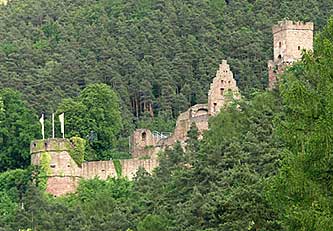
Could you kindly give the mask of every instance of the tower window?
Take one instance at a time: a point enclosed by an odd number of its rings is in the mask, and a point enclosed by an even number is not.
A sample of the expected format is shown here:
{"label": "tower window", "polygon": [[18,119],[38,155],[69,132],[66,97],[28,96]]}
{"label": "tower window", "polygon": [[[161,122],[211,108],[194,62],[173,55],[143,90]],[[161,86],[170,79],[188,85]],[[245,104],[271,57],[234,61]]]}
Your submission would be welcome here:
{"label": "tower window", "polygon": [[146,132],[143,132],[141,135],[142,141],[146,141]]}
{"label": "tower window", "polygon": [[224,88],[220,88],[220,92],[223,97],[224,94]]}
{"label": "tower window", "polygon": [[216,109],[217,103],[212,104],[214,105],[213,110],[213,112],[216,112]]}
{"label": "tower window", "polygon": [[281,49],[282,45],[282,42],[279,42],[279,46]]}
{"label": "tower window", "polygon": [[301,50],[301,48],[302,47],[298,46],[298,50]]}
{"label": "tower window", "polygon": [[282,59],[281,53],[278,57],[278,59]]}
{"label": "tower window", "polygon": [[225,83],[224,82],[224,80],[221,80],[221,84]]}

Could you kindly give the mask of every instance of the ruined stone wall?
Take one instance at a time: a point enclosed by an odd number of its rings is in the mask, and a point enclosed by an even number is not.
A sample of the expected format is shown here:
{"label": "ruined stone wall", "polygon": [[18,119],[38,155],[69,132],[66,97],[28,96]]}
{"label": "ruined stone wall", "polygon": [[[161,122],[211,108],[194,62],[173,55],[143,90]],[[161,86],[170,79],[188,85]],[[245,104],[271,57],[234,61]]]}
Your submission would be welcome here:
{"label": "ruined stone wall", "polygon": [[159,163],[157,159],[137,160],[132,159],[128,159],[126,160],[122,160],[120,161],[122,168],[122,176],[126,176],[127,178],[131,180],[135,177],[137,172],[140,167],[144,168],[147,172],[152,173],[152,172],[155,168],[159,166]]}
{"label": "ruined stone wall", "polygon": [[[56,196],[60,196],[69,193],[75,192],[79,183],[80,179],[91,179],[96,177],[105,181],[109,177],[118,177],[115,166],[113,161],[95,161],[82,163],[82,166],[78,166],[68,153],[71,146],[70,142],[66,139],[49,139],[47,140],[41,140],[33,141],[31,145],[31,164],[47,168],[46,174],[47,172],[46,192]],[[133,179],[133,178],[140,167],[143,167],[146,171],[150,173],[159,165],[158,160],[153,158],[144,160],[135,159],[119,160],[122,171],[122,177],[126,177],[129,179]]]}
{"label": "ruined stone wall", "polygon": [[282,21],[277,25],[273,26],[272,30],[273,34],[274,57],[274,61],[277,65],[278,62],[293,62],[301,58],[301,53],[303,49],[308,50],[313,50],[313,31],[314,27],[313,23],[307,23],[287,21]]}
{"label": "ruined stone wall", "polygon": [[152,133],[149,129],[138,129],[133,132],[133,133],[131,137],[131,142],[130,140],[132,158],[136,159],[141,158],[147,156],[153,156],[155,153],[154,147],[158,141],[159,140],[156,140]]}
{"label": "ruined stone wall", "polygon": [[113,161],[90,161],[88,162],[84,162],[82,165],[82,175],[81,173],[82,178],[87,179],[91,179],[96,177],[100,179],[105,180],[109,177],[117,177],[117,175]]}
{"label": "ruined stone wall", "polygon": [[[113,161],[96,161],[86,162],[82,164],[82,175],[81,175],[83,179],[91,179],[96,177],[100,179],[105,180],[109,177],[118,177]],[[133,179],[133,178],[140,167],[143,167],[147,172],[151,173],[153,169],[157,167],[159,163],[157,159],[137,160],[139,159],[127,159],[125,160],[120,160],[120,164],[122,168],[122,177],[126,177],[129,179]]]}
{"label": "ruined stone wall", "polygon": [[197,104],[188,109],[187,111],[180,114],[177,119],[176,126],[172,135],[165,140],[163,142],[162,146],[167,147],[173,146],[177,141],[181,142],[181,143],[185,142],[187,138],[187,134],[190,129],[192,122],[195,123],[198,129],[199,137],[202,138],[202,135],[204,131],[208,130],[208,118],[209,120],[208,112],[208,108],[207,104]]}
{"label": "ruined stone wall", "polygon": [[273,61],[269,61],[268,64],[269,84],[268,88],[273,89],[277,81],[277,76],[283,72],[287,66],[292,65],[292,63],[300,59],[303,50],[313,50],[313,36],[314,24],[311,22],[307,23],[299,22],[286,21],[282,21],[275,25],[274,25],[272,29],[273,35],[273,49],[274,47]]}
{"label": "ruined stone wall", "polygon": [[32,165],[36,165],[43,166],[43,168],[46,168],[47,179],[46,192],[58,196],[75,191],[78,184],[78,182],[81,177],[81,169],[70,156],[68,151],[70,147],[70,142],[66,139],[48,139],[46,140],[40,140],[32,142],[31,147],[31,161]]}
{"label": "ruined stone wall", "polygon": [[228,64],[226,60],[223,60],[219,67],[218,72],[217,70],[216,76],[213,80],[212,84],[210,85],[210,89],[208,95],[208,114],[211,116],[218,114],[222,108],[226,106],[228,102],[229,102],[233,99],[239,99],[240,97],[239,91],[235,80]]}

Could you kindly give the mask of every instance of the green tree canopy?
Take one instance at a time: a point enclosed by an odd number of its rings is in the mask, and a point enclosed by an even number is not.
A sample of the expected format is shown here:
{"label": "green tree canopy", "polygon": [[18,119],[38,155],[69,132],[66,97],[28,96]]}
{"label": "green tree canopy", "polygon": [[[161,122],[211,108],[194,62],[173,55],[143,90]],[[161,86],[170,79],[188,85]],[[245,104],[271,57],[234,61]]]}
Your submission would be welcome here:
{"label": "green tree canopy", "polygon": [[285,80],[280,86],[285,115],[279,123],[279,133],[287,145],[284,155],[283,164],[277,176],[272,179],[270,186],[270,199],[282,218],[285,230],[314,230],[321,231],[333,229],[332,221],[333,217],[332,175],[333,165],[333,86],[333,60],[332,56],[333,48],[333,20],[331,19],[323,31],[316,38],[315,53],[305,53],[302,61],[291,68],[284,76]]}
{"label": "green tree canopy", "polygon": [[111,157],[108,153],[115,148],[117,140],[119,137],[122,126],[122,121],[120,111],[119,99],[116,93],[106,84],[93,84],[86,87],[77,98],[71,99],[65,99],[58,107],[58,113],[65,113],[65,126],[67,131],[67,137],[69,137],[77,135],[88,140],[92,148],[98,153],[96,157],[98,159],[107,159]]}
{"label": "green tree canopy", "polygon": [[28,108],[26,102],[22,100],[21,94],[11,89],[0,90],[0,96],[2,100],[3,109],[0,113],[1,122],[0,123],[0,172],[10,169],[29,166],[30,162],[30,142],[34,139],[40,137],[39,132],[39,125],[37,116],[32,110]]}

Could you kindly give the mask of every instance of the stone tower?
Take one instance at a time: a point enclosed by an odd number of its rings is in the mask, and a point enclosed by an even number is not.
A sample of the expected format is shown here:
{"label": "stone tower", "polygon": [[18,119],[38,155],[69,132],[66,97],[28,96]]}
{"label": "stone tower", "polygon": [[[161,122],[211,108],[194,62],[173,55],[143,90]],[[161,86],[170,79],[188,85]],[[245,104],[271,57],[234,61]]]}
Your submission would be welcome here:
{"label": "stone tower", "polygon": [[305,23],[301,22],[285,21],[280,22],[272,28],[273,35],[274,59],[269,61],[268,60],[269,80],[269,89],[273,88],[277,80],[277,75],[283,72],[286,66],[290,65],[294,62],[300,59],[303,50],[313,50],[313,36],[314,24],[311,22]]}
{"label": "stone tower", "polygon": [[136,159],[140,158],[144,158],[153,157],[153,155],[155,151],[154,147],[157,142],[157,141],[150,130],[148,129],[139,129],[135,130],[131,137],[131,150],[132,158]]}
{"label": "stone tower", "polygon": [[63,195],[67,193],[75,192],[80,178],[81,170],[75,162],[70,156],[69,151],[72,145],[69,140],[65,139],[48,139],[46,140],[36,140],[31,143],[30,151],[31,153],[31,161],[32,165],[40,166],[43,172],[43,176],[46,183],[46,192],[51,194],[57,196]]}
{"label": "stone tower", "polygon": [[208,95],[208,115],[212,116],[216,115],[225,105],[233,99],[239,99],[240,97],[239,91],[235,80],[228,64],[226,60],[223,60],[219,67],[218,72],[217,70],[216,76],[213,80],[212,84],[210,85],[210,89]]}

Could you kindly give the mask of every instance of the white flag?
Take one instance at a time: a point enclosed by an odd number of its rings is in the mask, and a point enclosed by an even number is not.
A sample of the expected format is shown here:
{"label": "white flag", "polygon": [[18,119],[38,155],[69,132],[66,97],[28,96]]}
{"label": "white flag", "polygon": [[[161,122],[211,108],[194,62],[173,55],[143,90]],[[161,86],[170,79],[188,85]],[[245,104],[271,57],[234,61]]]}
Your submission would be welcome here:
{"label": "white flag", "polygon": [[44,126],[44,115],[43,113],[39,121],[41,123],[42,131],[42,135],[43,141],[45,139]]}
{"label": "white flag", "polygon": [[61,124],[61,132],[63,136],[64,139],[65,130],[64,125],[64,113],[63,113],[59,115],[59,119]]}

